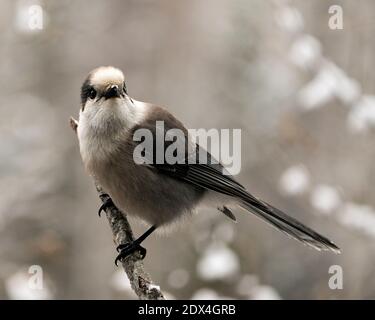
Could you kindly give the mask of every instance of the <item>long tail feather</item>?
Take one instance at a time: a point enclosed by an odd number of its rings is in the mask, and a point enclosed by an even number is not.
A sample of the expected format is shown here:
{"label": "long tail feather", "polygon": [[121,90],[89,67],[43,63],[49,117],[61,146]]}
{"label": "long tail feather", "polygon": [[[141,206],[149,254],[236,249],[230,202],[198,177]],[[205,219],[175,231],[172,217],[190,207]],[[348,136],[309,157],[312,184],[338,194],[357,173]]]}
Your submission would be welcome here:
{"label": "long tail feather", "polygon": [[265,202],[252,197],[245,200],[243,198],[239,206],[253,213],[260,218],[268,222],[279,230],[285,233],[290,237],[302,242],[303,243],[318,250],[332,251],[337,254],[341,252],[339,247],[336,246],[333,242],[284,213],[278,209],[270,205]]}

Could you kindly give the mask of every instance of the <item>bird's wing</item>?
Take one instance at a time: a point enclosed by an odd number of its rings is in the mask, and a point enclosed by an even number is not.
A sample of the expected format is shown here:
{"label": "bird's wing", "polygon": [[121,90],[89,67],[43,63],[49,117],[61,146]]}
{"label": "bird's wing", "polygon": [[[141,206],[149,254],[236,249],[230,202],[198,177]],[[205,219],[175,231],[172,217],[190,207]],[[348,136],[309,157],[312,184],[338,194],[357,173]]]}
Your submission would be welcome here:
{"label": "bird's wing", "polygon": [[198,153],[205,153],[207,157],[207,162],[203,163],[189,163],[189,160],[192,156],[191,152],[185,159],[186,159],[185,163],[178,163],[171,165],[166,163],[160,164],[153,164],[152,167],[161,173],[166,174],[177,179],[185,181],[201,187],[231,196],[239,196],[242,194],[246,194],[246,189],[229,174],[224,174],[225,169],[219,162],[214,159],[210,153],[198,145],[196,145],[196,159],[199,159]]}
{"label": "bird's wing", "polygon": [[[259,199],[250,194],[246,189],[231,176],[224,173],[224,167],[214,159],[210,153],[198,145],[194,146],[192,151],[187,148],[184,157],[184,161],[179,161],[175,164],[162,163],[158,164],[152,163],[148,165],[151,170],[156,170],[157,172],[207,190],[214,191],[234,198],[238,200],[240,206],[253,213],[260,218],[266,221],[289,236],[319,250],[330,250],[337,253],[341,251],[335,244],[328,239],[294,219],[278,209]],[[168,116],[163,115],[164,126],[165,132],[170,128],[177,128],[184,131],[187,139],[188,135],[186,130],[181,123],[168,113]],[[207,163],[189,163],[190,157],[195,153],[205,152],[207,157]],[[156,133],[156,129],[152,129],[155,124],[149,123],[145,126],[152,130]],[[155,156],[155,149],[158,147],[155,140],[154,145],[153,156]],[[164,147],[165,149],[171,144],[165,143]],[[147,119],[152,122],[152,118]],[[201,159],[197,156],[196,159]]]}
{"label": "bird's wing", "polygon": [[197,164],[180,164],[170,165],[166,164],[158,165],[154,165],[154,169],[161,173],[206,189],[218,192],[239,199],[240,206],[253,213],[260,218],[268,222],[275,227],[289,236],[319,250],[330,250],[339,254],[340,250],[333,242],[289,216],[280,210],[261,200],[248,193],[242,185],[235,181],[233,177],[224,174],[219,170],[220,166],[208,164]]}

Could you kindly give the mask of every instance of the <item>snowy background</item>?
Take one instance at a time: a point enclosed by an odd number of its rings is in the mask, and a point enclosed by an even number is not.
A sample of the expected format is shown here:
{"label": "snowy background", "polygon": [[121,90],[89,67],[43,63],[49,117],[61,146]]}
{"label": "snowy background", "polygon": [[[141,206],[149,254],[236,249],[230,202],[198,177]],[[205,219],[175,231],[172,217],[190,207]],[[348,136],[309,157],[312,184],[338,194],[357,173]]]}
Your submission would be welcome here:
{"label": "snowy background", "polygon": [[[169,298],[202,299],[238,298],[245,299],[314,299],[375,298],[375,202],[374,198],[375,172],[375,87],[375,41],[375,2],[371,0],[345,1],[325,1],[204,0],[182,1],[162,0],[72,1],[2,0],[0,4],[0,134],[0,299],[109,298],[134,298],[124,273],[114,266],[115,251],[107,221],[95,214],[100,203],[91,180],[83,171],[75,137],[68,124],[69,115],[78,115],[80,85],[91,68],[102,65],[115,65],[125,71],[129,94],[134,98],[166,106],[191,128],[242,128],[242,172],[236,177],[254,194],[279,207],[335,241],[344,250],[341,255],[315,252],[286,237],[252,216],[236,211],[239,223],[235,224],[213,211],[201,212],[176,233],[166,237],[154,237],[144,242],[149,251],[144,264]],[[343,12],[343,30],[331,30],[328,25],[330,5],[341,5]],[[343,271],[343,290],[333,290],[328,287],[331,265],[341,266]],[[43,29],[30,29],[29,10],[37,5],[43,10]],[[43,288],[30,287],[29,267],[39,265],[43,272]],[[144,226],[133,222],[136,235],[144,231]]]}

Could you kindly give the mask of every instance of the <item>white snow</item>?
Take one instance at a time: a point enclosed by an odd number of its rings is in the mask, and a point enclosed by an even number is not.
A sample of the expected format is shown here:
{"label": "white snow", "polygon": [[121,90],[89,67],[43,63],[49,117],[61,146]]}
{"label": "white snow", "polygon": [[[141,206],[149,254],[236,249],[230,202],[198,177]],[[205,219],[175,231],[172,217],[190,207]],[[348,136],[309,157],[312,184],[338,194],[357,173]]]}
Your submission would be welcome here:
{"label": "white snow", "polygon": [[366,95],[362,97],[357,104],[354,105],[348,117],[348,125],[350,130],[355,133],[360,132],[364,132],[368,131],[371,127],[375,127],[375,96]]}
{"label": "white snow", "polygon": [[236,287],[236,290],[238,294],[244,296],[248,296],[253,288],[257,286],[259,284],[259,280],[257,276],[255,275],[250,274],[246,274],[242,276],[238,283]]}
{"label": "white snow", "polygon": [[192,295],[191,300],[230,300],[234,298],[229,296],[224,296],[220,295],[215,291],[211,289],[207,288],[202,288],[198,290]]}
{"label": "white snow", "polygon": [[292,45],[289,53],[289,57],[292,62],[298,66],[305,69],[311,69],[318,63],[321,56],[321,46],[319,41],[315,37],[306,34],[299,37]]}
{"label": "white snow", "polygon": [[207,288],[201,288],[195,292],[191,298],[191,300],[216,300],[220,297],[219,296],[214,290]]}
{"label": "white snow", "polygon": [[355,229],[364,233],[370,236],[375,236],[375,210],[370,206],[366,205],[362,205],[354,203],[347,203],[344,207],[342,212],[337,216],[338,221],[347,227]]}
{"label": "white snow", "polygon": [[198,262],[197,267],[197,272],[200,278],[207,280],[211,280],[224,279],[229,277],[237,273],[239,269],[239,261],[238,257],[234,251],[227,247],[223,244],[216,244],[207,248]]}
{"label": "white snow", "polygon": [[37,289],[30,286],[30,278],[33,276],[28,273],[23,271],[18,271],[5,280],[5,289],[7,294],[10,299],[15,300],[44,300],[53,298],[51,291],[46,287],[45,280],[43,284],[43,288]]}
{"label": "white snow", "polygon": [[310,110],[324,106],[327,102],[336,97],[346,104],[352,103],[361,96],[361,88],[357,81],[347,76],[344,71],[334,64],[334,63],[326,61],[320,68],[314,79],[305,85],[300,91],[298,95],[298,99],[299,103],[304,110]]}
{"label": "white snow", "polygon": [[149,290],[151,290],[155,289],[159,291],[160,291],[160,286],[154,284],[150,284],[148,287]]}
{"label": "white snow", "polygon": [[280,300],[281,298],[277,291],[271,286],[265,285],[260,284],[259,278],[255,275],[249,274],[245,274],[240,280],[236,288],[237,293],[240,295],[252,300]]}
{"label": "white snow", "polygon": [[303,165],[299,164],[290,167],[283,173],[280,179],[279,184],[280,191],[284,194],[289,195],[298,195],[303,193],[309,188],[310,182],[310,175],[307,169]]}
{"label": "white snow", "polygon": [[360,97],[361,93],[361,89],[360,85],[358,81],[352,78],[350,78],[345,74],[343,70],[342,70],[337,67],[336,71],[337,73],[337,79],[338,77],[337,85],[335,89],[335,93],[336,95],[343,103],[350,104],[352,103]]}
{"label": "white snow", "polygon": [[304,23],[303,18],[301,14],[296,8],[288,6],[282,6],[275,14],[275,19],[279,26],[283,28],[287,31],[290,32],[295,33],[302,30],[304,26]]}
{"label": "white snow", "polygon": [[273,287],[265,285],[261,285],[254,287],[251,291],[249,298],[255,300],[281,300],[281,296],[278,293]]}
{"label": "white snow", "polygon": [[317,185],[313,190],[310,200],[311,205],[319,212],[323,214],[329,214],[339,207],[341,203],[341,199],[339,193],[336,188],[328,185]]}

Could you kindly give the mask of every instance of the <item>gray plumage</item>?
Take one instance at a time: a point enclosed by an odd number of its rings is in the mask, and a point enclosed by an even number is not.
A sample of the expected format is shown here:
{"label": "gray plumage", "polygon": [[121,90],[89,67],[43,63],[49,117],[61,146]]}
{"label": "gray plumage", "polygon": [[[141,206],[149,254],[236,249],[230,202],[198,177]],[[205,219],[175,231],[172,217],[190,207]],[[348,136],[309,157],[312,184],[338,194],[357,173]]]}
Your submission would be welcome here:
{"label": "gray plumage", "polygon": [[[95,177],[117,206],[129,214],[137,217],[150,224],[159,227],[167,226],[192,213],[198,206],[207,204],[217,208],[231,219],[236,220],[229,207],[237,205],[254,214],[291,237],[319,250],[330,250],[339,253],[339,248],[332,242],[279,210],[249,194],[244,187],[231,176],[223,175],[224,168],[219,164],[159,164],[139,165],[133,161],[133,151],[139,142],[134,141],[133,134],[137,129],[144,128],[154,133],[156,129],[155,124],[158,120],[164,121],[165,131],[172,128],[181,129],[188,138],[188,134],[184,125],[166,110],[157,106],[137,101],[131,98],[127,94],[123,75],[121,71],[112,67],[101,67],[90,73],[82,88],[81,98],[82,104],[78,128],[78,135],[83,162],[89,173]],[[190,144],[186,146],[186,158],[201,149],[198,145]],[[111,88],[121,88],[121,92],[112,98]]]}

